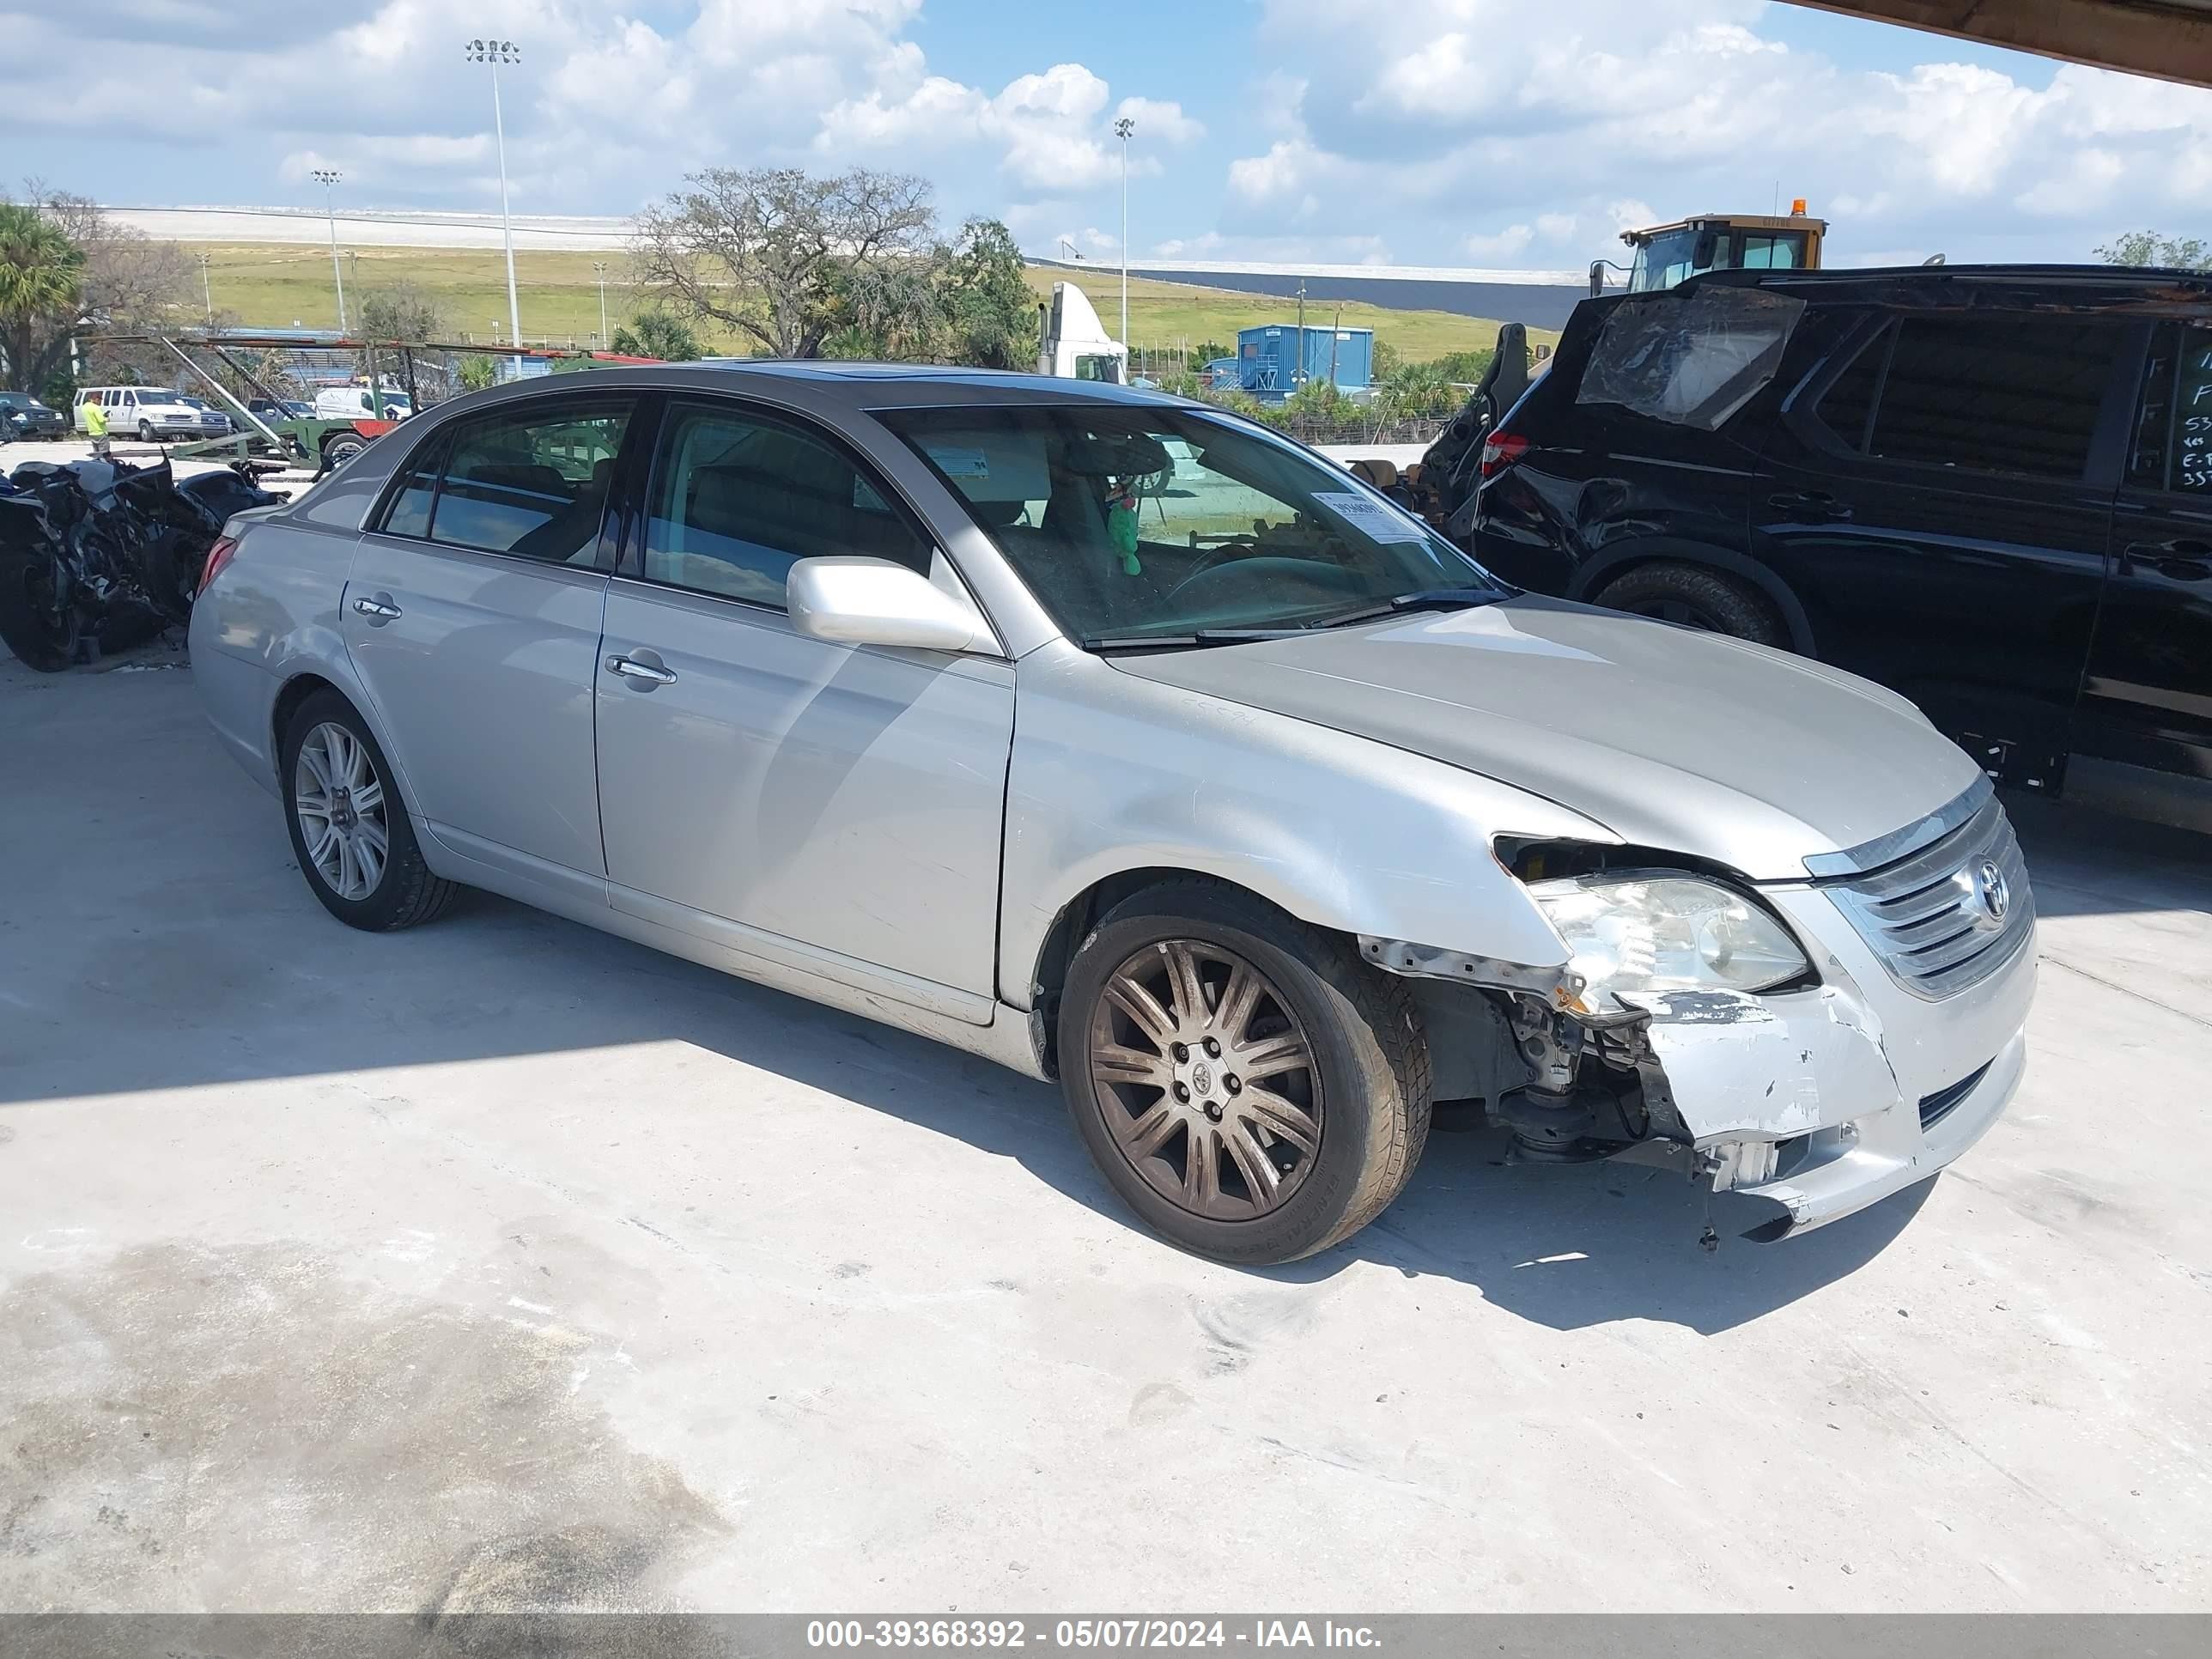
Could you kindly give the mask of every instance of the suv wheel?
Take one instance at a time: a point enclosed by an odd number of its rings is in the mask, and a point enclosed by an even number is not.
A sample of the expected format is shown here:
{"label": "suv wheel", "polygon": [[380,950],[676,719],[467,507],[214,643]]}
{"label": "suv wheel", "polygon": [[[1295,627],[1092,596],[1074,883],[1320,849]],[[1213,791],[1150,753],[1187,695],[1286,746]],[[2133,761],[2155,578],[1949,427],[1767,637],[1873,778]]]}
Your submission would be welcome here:
{"label": "suv wheel", "polygon": [[385,758],[356,710],[336,691],[323,690],[305,698],[288,726],[282,751],[288,826],[301,870],[318,899],[338,920],[367,931],[392,931],[433,919],[447,908],[458,885],[434,875],[425,863]]}
{"label": "suv wheel", "polygon": [[1704,567],[1680,562],[1663,562],[1639,566],[1594,595],[1595,603],[1614,609],[1786,649],[1790,642],[1788,631],[1772,603],[1750,584]]}
{"label": "suv wheel", "polygon": [[1120,904],[1090,933],[1071,966],[1059,1014],[1058,1046],[1064,1096],[1085,1145],[1109,1183],[1152,1229],[1182,1249],[1235,1266],[1285,1262],[1325,1250],[1362,1228],[1399,1195],[1419,1159],[1430,1124],[1430,1057],[1408,986],[1366,965],[1342,942],[1232,890],[1194,880],[1157,888]]}
{"label": "suv wheel", "polygon": [[149,422],[142,419],[137,425],[137,434],[141,443],[152,443],[155,441],[155,435]]}

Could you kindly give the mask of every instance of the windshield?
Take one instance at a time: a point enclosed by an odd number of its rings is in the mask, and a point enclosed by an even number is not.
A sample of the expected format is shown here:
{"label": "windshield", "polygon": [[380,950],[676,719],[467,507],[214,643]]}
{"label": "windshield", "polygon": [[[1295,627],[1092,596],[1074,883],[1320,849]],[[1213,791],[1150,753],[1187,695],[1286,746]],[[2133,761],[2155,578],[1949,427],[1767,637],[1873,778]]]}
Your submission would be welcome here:
{"label": "windshield", "polygon": [[883,411],[877,416],[938,471],[1064,630],[1086,646],[1215,630],[1303,628],[1420,592],[1473,588],[1476,600],[1508,592],[1443,538],[1340,469],[1243,423],[1195,410],[1069,404]]}

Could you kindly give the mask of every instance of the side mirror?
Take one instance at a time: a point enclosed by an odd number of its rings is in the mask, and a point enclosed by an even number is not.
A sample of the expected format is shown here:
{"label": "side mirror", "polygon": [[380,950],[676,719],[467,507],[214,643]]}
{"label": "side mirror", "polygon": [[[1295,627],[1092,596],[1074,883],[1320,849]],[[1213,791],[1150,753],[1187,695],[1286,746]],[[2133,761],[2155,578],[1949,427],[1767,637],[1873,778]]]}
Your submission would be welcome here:
{"label": "side mirror", "polygon": [[1604,289],[1607,262],[1601,259],[1591,262],[1589,271],[1589,293],[1591,297],[1601,297]]}
{"label": "side mirror", "polygon": [[962,652],[984,641],[975,616],[914,570],[887,561],[860,556],[828,556],[799,560],[787,574],[786,603],[793,624],[802,635],[824,641]]}

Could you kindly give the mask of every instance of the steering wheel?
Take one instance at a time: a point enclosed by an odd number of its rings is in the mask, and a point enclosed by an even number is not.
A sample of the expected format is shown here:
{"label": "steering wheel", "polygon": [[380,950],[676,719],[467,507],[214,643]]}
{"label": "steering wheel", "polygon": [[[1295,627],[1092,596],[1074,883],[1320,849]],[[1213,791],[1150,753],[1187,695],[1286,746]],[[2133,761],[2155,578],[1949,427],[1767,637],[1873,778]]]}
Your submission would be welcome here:
{"label": "steering wheel", "polygon": [[1164,603],[1172,603],[1202,587],[1207,582],[1231,572],[1246,579],[1298,580],[1342,592],[1356,592],[1364,585],[1358,575],[1326,561],[1281,556],[1266,556],[1233,561],[1218,560],[1206,563],[1187,575],[1165,594]]}

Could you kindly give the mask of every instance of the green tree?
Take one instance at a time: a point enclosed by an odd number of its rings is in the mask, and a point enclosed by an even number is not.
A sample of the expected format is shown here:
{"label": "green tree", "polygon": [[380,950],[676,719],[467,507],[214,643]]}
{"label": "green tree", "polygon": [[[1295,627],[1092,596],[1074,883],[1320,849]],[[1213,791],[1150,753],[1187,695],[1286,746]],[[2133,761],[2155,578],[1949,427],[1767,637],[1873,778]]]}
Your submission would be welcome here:
{"label": "green tree", "polygon": [[934,242],[936,221],[928,184],[918,177],[858,169],[832,177],[814,176],[795,168],[713,169],[686,176],[687,186],[637,216],[633,228],[641,282],[689,321],[719,323],[778,357],[815,357],[830,333],[855,325],[846,305],[855,274],[927,259]]}
{"label": "green tree", "polygon": [[704,355],[700,341],[684,320],[659,307],[635,315],[629,325],[617,326],[609,346],[615,354],[655,358],[664,362],[693,362]]}
{"label": "green tree", "polygon": [[447,331],[446,317],[434,298],[417,284],[404,281],[387,286],[370,289],[361,294],[356,304],[355,320],[359,337],[374,341],[416,343],[438,340]]}
{"label": "green tree", "polygon": [[0,380],[10,387],[34,389],[52,373],[45,354],[55,323],[73,318],[82,294],[86,256],[55,223],[34,207],[0,201]]}
{"label": "green tree", "polygon": [[1325,377],[1310,378],[1284,401],[1283,410],[1287,417],[1310,420],[1330,420],[1339,418],[1345,413],[1347,402],[1338,387]]}
{"label": "green tree", "polygon": [[963,224],[959,237],[944,254],[937,286],[945,314],[948,353],[955,363],[987,368],[1027,369],[1034,368],[1038,347],[1036,302],[1024,276],[1024,265],[1010,228],[998,220],[970,219]]}
{"label": "green tree", "polygon": [[457,379],[463,391],[476,391],[488,388],[496,382],[497,370],[495,360],[486,354],[466,354],[459,359],[457,370]]}
{"label": "green tree", "polygon": [[2094,250],[2100,259],[2116,265],[2176,269],[2199,271],[2212,270],[2212,250],[2202,238],[2175,238],[2148,230],[2124,233],[2110,244]]}

